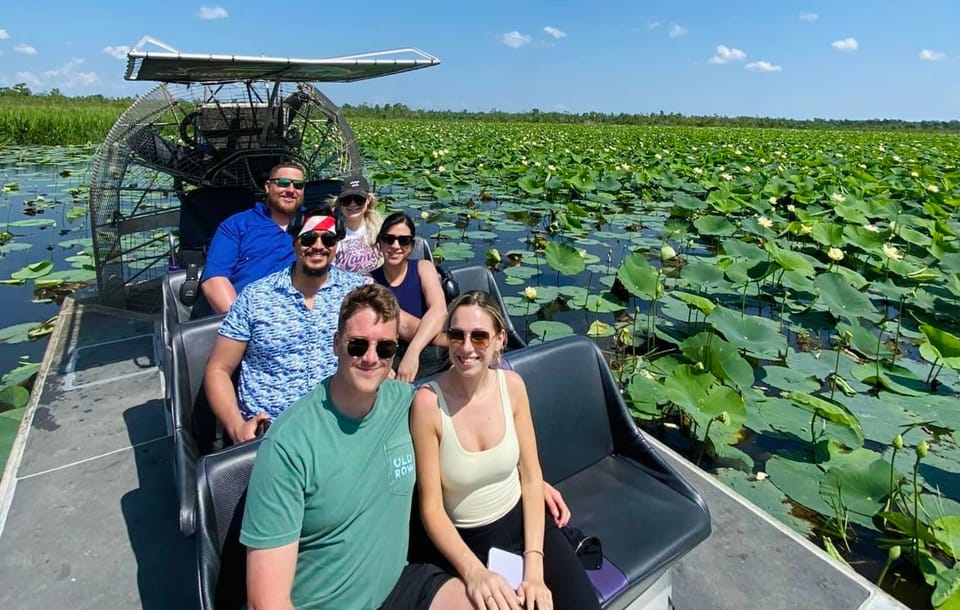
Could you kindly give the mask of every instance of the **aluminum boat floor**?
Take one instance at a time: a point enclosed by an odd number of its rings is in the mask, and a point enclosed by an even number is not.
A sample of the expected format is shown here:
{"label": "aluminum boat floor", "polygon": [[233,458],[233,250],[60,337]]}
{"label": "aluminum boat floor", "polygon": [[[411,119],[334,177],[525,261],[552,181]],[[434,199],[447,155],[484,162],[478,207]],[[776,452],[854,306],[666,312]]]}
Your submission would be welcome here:
{"label": "aluminum boat floor", "polygon": [[[164,412],[162,383],[153,338],[155,320],[151,318],[67,300],[60,314],[0,488],[0,608],[105,608],[188,609],[198,607],[194,541],[178,533],[171,443]],[[838,565],[825,554],[658,443],[665,455],[704,496],[712,510],[713,534],[674,568],[672,597],[676,608],[697,610],[753,608],[778,609],[809,608],[878,610],[903,607],[860,576]]]}

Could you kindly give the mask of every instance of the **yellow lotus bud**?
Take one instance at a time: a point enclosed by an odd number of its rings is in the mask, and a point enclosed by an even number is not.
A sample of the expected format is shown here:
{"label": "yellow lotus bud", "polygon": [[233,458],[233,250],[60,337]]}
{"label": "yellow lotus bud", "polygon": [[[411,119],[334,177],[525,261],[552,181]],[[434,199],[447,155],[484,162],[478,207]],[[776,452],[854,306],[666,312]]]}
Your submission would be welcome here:
{"label": "yellow lotus bud", "polygon": [[891,561],[895,561],[900,558],[901,552],[901,547],[898,545],[896,545],[891,547],[888,551],[888,557]]}
{"label": "yellow lotus bud", "polygon": [[676,252],[673,247],[666,243],[661,246],[660,256],[662,261],[667,261],[672,259],[677,256]]}
{"label": "yellow lotus bud", "polygon": [[534,301],[537,296],[537,292],[536,288],[532,286],[529,286],[524,289],[524,297],[529,301]]}
{"label": "yellow lotus bud", "polygon": [[916,450],[916,455],[921,459],[927,456],[929,450],[929,446],[926,440],[923,440],[917,445]]}
{"label": "yellow lotus bud", "polygon": [[903,449],[904,444],[902,434],[897,434],[893,440],[893,445],[898,451]]}

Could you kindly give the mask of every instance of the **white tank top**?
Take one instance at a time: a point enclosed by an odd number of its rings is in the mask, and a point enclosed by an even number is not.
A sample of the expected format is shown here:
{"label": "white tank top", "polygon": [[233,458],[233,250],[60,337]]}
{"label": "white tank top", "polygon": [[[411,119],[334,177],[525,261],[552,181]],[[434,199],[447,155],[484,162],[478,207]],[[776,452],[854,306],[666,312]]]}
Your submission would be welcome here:
{"label": "white tank top", "polygon": [[440,465],[443,500],[446,512],[456,527],[470,528],[492,523],[510,511],[520,501],[521,491],[518,468],[519,458],[519,446],[515,429],[512,408],[503,370],[497,369],[499,396],[505,422],[504,436],[498,444],[484,451],[471,452],[463,449],[456,434],[443,393],[435,381],[428,384],[437,395],[441,414]]}

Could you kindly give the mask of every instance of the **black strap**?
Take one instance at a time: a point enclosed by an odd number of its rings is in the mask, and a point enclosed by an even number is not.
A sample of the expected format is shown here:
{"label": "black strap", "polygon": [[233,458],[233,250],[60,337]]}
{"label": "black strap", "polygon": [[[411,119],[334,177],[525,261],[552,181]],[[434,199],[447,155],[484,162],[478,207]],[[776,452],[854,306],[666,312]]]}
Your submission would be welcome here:
{"label": "black strap", "polygon": [[199,272],[198,265],[190,263],[187,267],[185,280],[181,285],[179,291],[179,299],[182,304],[189,306],[193,305],[199,294]]}

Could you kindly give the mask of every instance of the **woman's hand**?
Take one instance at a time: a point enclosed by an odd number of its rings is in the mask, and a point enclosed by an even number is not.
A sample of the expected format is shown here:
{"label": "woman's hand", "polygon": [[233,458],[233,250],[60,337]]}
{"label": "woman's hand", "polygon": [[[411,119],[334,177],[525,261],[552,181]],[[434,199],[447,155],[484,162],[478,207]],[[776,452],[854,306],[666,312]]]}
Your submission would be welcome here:
{"label": "woman's hand", "polygon": [[544,497],[547,508],[552,516],[558,528],[566,526],[569,522],[572,514],[559,491],[548,483],[544,482]]}
{"label": "woman's hand", "polygon": [[465,574],[464,579],[467,594],[475,610],[521,610],[520,598],[503,577],[483,567],[479,567]]}
{"label": "woman's hand", "polygon": [[553,610],[552,594],[542,580],[537,581],[531,580],[524,580],[519,587],[518,592],[521,602],[526,610]]}
{"label": "woman's hand", "polygon": [[232,441],[237,444],[250,440],[256,437],[257,428],[261,421],[265,420],[269,421],[270,417],[266,412],[260,412],[250,419],[243,421],[241,425],[234,429],[228,431]]}
{"label": "woman's hand", "polygon": [[412,349],[408,349],[400,363],[397,369],[396,379],[410,383],[412,383],[416,377],[419,367],[419,358],[420,354]]}

